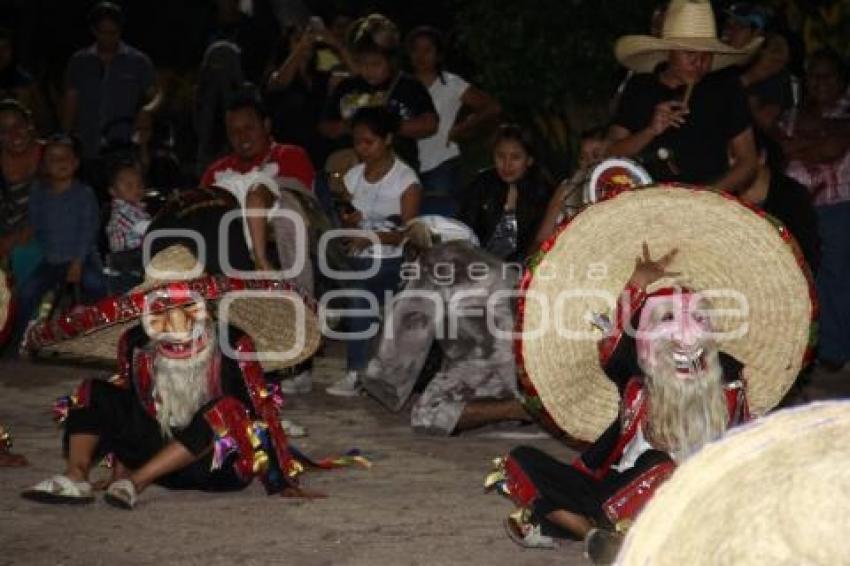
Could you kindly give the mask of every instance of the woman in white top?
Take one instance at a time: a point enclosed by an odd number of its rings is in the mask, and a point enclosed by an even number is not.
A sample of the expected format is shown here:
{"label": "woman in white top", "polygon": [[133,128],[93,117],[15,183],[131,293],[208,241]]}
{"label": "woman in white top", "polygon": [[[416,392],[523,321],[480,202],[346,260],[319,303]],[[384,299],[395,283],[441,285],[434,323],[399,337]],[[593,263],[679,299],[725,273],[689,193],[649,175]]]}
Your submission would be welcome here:
{"label": "woman in white top", "polygon": [[[436,134],[418,141],[421,177],[425,189],[422,214],[443,214],[449,216],[455,212],[456,205],[461,199],[458,193],[460,186],[459,176],[460,150],[456,142],[468,139],[482,124],[494,122],[501,112],[501,107],[492,97],[471,85],[462,78],[443,69],[445,44],[442,34],[434,28],[424,26],[412,30],[407,38],[407,48],[411,64],[416,77],[429,90],[439,117],[439,126]],[[457,117],[463,108],[465,118],[458,122]]]}
{"label": "woman in white top", "polygon": [[[350,205],[342,207],[339,213],[342,227],[364,231],[364,235],[351,237],[348,241],[349,262],[353,272],[366,272],[377,262],[378,272],[371,277],[359,277],[349,282],[349,288],[370,293],[382,304],[387,291],[393,292],[399,287],[401,266],[403,261],[401,227],[418,215],[421,195],[421,188],[415,172],[392,152],[393,137],[398,125],[398,117],[383,107],[367,107],[357,111],[352,119],[352,132],[355,150],[362,162],[345,174],[344,183],[351,197]],[[340,396],[355,396],[360,390],[358,373],[366,368],[369,339],[348,339],[347,344],[347,372],[341,380],[326,390],[329,394]],[[347,330],[351,335],[367,332],[376,320],[372,316],[355,316],[348,321]],[[371,303],[363,297],[349,297],[347,308],[352,312],[368,310]]]}

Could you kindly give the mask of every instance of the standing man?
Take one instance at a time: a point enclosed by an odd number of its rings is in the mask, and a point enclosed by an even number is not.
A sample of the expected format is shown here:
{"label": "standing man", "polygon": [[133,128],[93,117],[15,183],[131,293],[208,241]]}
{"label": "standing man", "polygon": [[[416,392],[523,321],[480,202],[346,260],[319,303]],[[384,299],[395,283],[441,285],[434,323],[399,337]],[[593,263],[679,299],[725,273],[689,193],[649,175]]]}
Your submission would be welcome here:
{"label": "standing man", "polygon": [[[267,272],[274,270],[276,262],[283,271],[294,270],[303,258],[299,271],[290,275],[291,280],[311,296],[314,292],[313,264],[311,257],[311,233],[316,227],[318,206],[311,194],[316,172],[305,151],[298,146],[276,143],[271,135],[271,123],[266,110],[255,91],[246,90],[231,101],[225,114],[226,131],[233,152],[212,164],[201,178],[201,187],[216,186],[225,189],[235,196],[243,212],[246,243],[251,251],[256,269]],[[311,389],[311,361],[294,370],[296,375],[293,379],[282,382],[281,387],[285,394],[304,393]],[[273,239],[277,258],[269,254],[267,244]],[[293,221],[292,214],[302,221]]]}
{"label": "standing man", "polygon": [[756,174],[757,158],[750,113],[742,87],[735,73],[716,71],[747,61],[761,44],[761,39],[755,39],[743,49],[737,49],[718,41],[713,10],[708,0],[673,0],[666,12],[661,37],[645,36],[626,36],[618,40],[614,51],[619,62],[636,73],[630,80],[619,103],[608,135],[610,156],[640,158],[655,180],[713,186],[717,189],[736,192],[748,187]]}
{"label": "standing man", "polygon": [[161,102],[161,93],[156,84],[154,67],[147,55],[122,42],[124,16],[121,8],[110,2],[103,2],[96,5],[89,14],[90,29],[95,38],[94,44],[74,54],[68,63],[62,123],[64,129],[74,133],[81,139],[84,160],[96,158],[104,142],[129,143],[136,131],[143,137],[150,134],[153,117]]}

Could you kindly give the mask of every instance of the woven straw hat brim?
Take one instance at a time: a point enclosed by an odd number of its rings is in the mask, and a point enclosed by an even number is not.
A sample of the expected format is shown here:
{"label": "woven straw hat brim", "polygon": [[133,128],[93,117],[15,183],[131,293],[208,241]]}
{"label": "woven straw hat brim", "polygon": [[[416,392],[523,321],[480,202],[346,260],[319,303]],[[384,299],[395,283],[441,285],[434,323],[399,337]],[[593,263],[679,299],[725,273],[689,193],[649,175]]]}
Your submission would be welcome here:
{"label": "woven straw hat brim", "polygon": [[[321,335],[318,318],[311,308],[298,309],[298,314],[294,305],[304,301],[302,296],[293,291],[275,291],[273,296],[266,298],[244,298],[235,300],[229,305],[227,321],[252,338],[256,352],[270,352],[268,359],[262,358],[258,360],[267,373],[296,365],[311,358],[320,347]],[[130,320],[94,328],[89,331],[41,346],[38,351],[66,356],[72,359],[112,362],[116,361],[119,342],[122,334],[139,323],[141,319],[137,316]],[[221,310],[211,303],[209,307],[219,322],[222,315]],[[225,343],[221,326],[217,325],[220,345]],[[102,308],[102,303],[85,309],[98,310]],[[58,320],[62,320],[74,315],[60,314]],[[85,310],[80,315],[86,317]]]}
{"label": "woven straw hat brim", "polygon": [[[551,418],[568,435],[583,441],[594,441],[617,416],[619,404],[617,389],[600,368],[596,344],[603,334],[590,323],[592,313],[606,313],[613,321],[615,301],[629,278],[644,241],[655,258],[675,248],[679,250],[669,270],[682,273],[681,284],[701,292],[728,290],[739,294],[749,307],[746,335],[736,338],[719,340],[719,348],[744,363],[751,409],[761,415],[776,405],[790,388],[809,350],[814,310],[812,284],[799,250],[788,233],[732,197],[701,190],[662,186],[627,191],[584,210],[555,235],[530,262],[521,287],[529,294],[520,304],[518,323],[522,333],[516,344],[522,382],[531,382]],[[712,317],[717,329],[726,332],[742,326],[728,315]],[[734,308],[741,301],[713,299],[713,309]],[[569,331],[583,333],[576,339]]]}
{"label": "woven straw hat brim", "polygon": [[[321,332],[315,306],[309,297],[290,283],[268,281],[252,283],[220,276],[197,276],[200,272],[193,255],[184,246],[170,246],[152,258],[147,274],[174,274],[162,280],[148,276],[144,282],[123,296],[104,299],[95,305],[59,315],[56,320],[41,323],[28,332],[28,343],[41,351],[85,359],[115,361],[121,334],[139,322],[145,295],[165,287],[170,282],[184,280],[190,289],[214,291],[222,296],[204,296],[216,318],[240,329],[252,338],[256,352],[267,352],[266,357],[258,359],[266,372],[293,366],[310,358],[317,350],[321,341]],[[263,291],[259,295],[228,298],[229,291],[253,291]],[[227,343],[219,331],[220,344]]]}
{"label": "woven straw hat brim", "polygon": [[714,563],[760,565],[789,564],[842,564],[847,562],[847,534],[850,529],[850,472],[850,451],[846,448],[850,434],[850,401],[833,401],[780,411],[764,419],[731,432],[722,440],[708,445],[676,471],[654,496],[631,528],[616,563],[624,565],[673,565]]}
{"label": "woven straw hat brim", "polygon": [[666,62],[670,51],[675,50],[681,50],[713,53],[712,72],[735,65],[742,65],[751,59],[763,42],[763,38],[756,38],[742,49],[736,49],[714,38],[671,38],[663,39],[651,36],[637,35],[620,37],[615,45],[615,56],[622,65],[638,73],[649,73],[654,71],[658,64]]}

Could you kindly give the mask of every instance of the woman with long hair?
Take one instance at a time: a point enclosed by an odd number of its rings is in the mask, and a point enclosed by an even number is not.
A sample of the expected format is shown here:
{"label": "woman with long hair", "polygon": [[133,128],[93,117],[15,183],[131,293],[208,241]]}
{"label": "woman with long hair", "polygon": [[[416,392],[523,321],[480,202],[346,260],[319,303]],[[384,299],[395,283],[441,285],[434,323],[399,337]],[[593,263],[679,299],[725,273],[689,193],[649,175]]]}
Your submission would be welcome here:
{"label": "woman with long hair", "polygon": [[543,217],[552,192],[551,185],[544,181],[535,161],[533,140],[528,132],[515,124],[505,124],[500,127],[493,145],[493,157],[494,167],[482,171],[467,190],[460,213],[459,218],[473,229],[485,250],[506,261],[524,261],[528,254],[532,252],[538,228]]}

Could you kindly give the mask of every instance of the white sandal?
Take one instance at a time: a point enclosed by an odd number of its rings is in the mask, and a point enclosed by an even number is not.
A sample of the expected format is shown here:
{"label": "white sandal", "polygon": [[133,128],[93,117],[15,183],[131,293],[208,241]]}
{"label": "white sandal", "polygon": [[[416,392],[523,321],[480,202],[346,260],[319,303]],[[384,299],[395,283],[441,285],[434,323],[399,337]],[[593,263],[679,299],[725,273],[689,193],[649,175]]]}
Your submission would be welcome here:
{"label": "white sandal", "polygon": [[111,483],[108,487],[104,496],[105,501],[109,504],[116,507],[127,510],[132,510],[136,505],[138,497],[137,491],[133,482],[128,479],[122,479]]}
{"label": "white sandal", "polygon": [[22,497],[37,502],[53,504],[88,504],[94,501],[91,485],[86,481],[76,482],[61,474],[42,481],[21,493]]}
{"label": "white sandal", "polygon": [[542,529],[539,524],[525,523],[520,523],[512,518],[508,518],[504,522],[506,532],[511,539],[517,544],[525,548],[542,549],[557,549],[560,545],[557,539],[542,534]]}

